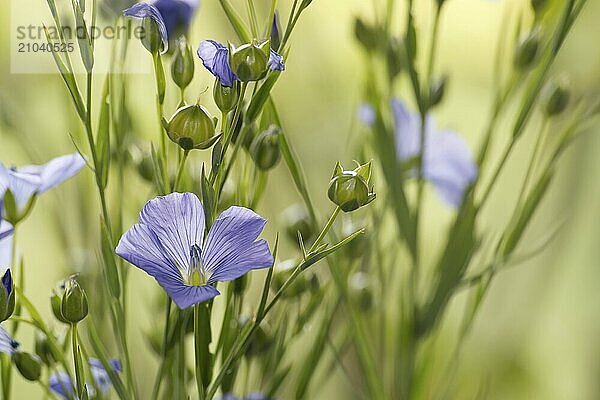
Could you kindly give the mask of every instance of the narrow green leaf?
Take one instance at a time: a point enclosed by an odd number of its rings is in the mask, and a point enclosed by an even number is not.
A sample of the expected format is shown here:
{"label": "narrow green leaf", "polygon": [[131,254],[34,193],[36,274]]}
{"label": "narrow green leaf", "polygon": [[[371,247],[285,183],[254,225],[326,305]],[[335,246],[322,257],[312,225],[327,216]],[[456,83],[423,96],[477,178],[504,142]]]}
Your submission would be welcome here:
{"label": "narrow green leaf", "polygon": [[245,25],[241,17],[235,10],[228,0],[219,0],[222,8],[235,31],[239,39],[244,43],[249,43],[252,39],[251,35],[248,29]]}
{"label": "narrow green leaf", "polygon": [[78,42],[81,58],[87,72],[91,72],[94,65],[94,58],[91,38],[90,38],[84,14],[77,0],[71,0],[76,23]]}
{"label": "narrow green leaf", "polygon": [[252,98],[252,99],[245,114],[246,123],[252,123],[257,119],[265,104],[270,97],[270,93],[272,89],[277,81],[280,75],[280,71],[273,71],[260,87],[259,89]]}
{"label": "narrow green leaf", "polygon": [[103,94],[99,120],[98,131],[96,141],[96,153],[98,158],[97,173],[97,178],[102,188],[105,189],[107,185],[110,168],[110,116],[109,87],[109,77],[106,77]]}

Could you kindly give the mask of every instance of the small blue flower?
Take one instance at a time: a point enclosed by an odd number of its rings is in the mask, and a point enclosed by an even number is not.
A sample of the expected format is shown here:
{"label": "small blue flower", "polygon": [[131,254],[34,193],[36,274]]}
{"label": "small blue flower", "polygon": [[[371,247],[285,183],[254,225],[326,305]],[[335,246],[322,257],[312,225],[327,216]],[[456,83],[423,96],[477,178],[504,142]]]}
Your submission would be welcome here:
{"label": "small blue flower", "polygon": [[[110,390],[112,386],[109,375],[108,374],[100,360],[93,358],[89,358],[88,360],[90,367],[91,374],[95,384],[103,395],[106,395]],[[111,359],[109,361],[112,369],[116,372],[122,372],[122,366],[119,360]]]}
{"label": "small blue flower", "polygon": [[[200,43],[197,53],[203,64],[208,71],[220,80],[221,85],[229,87],[233,86],[234,81],[238,80],[237,76],[233,73],[229,64],[229,49],[224,45],[213,40],[205,40]],[[269,69],[281,71],[285,70],[285,65],[283,61],[283,57],[272,49],[270,49],[269,64]]]}
{"label": "small blue flower", "polygon": [[145,3],[138,3],[122,12],[125,16],[143,19],[144,18],[151,18],[157,25],[163,42],[164,50],[168,49],[169,42],[174,42],[179,34],[183,34],[187,32],[191,23],[193,16],[199,5],[199,0],[155,0]]}
{"label": "small blue flower", "polygon": [[19,343],[12,339],[6,331],[0,325],[0,353],[3,353],[11,355],[15,354],[19,347]]}
{"label": "small blue flower", "polygon": [[[254,393],[247,394],[243,399],[244,400],[270,400],[267,396],[263,394],[258,392],[254,392]],[[222,395],[219,400],[238,400],[240,399],[231,393],[226,393]]]}
{"label": "small blue flower", "polygon": [[[67,400],[77,398],[75,395],[76,390],[70,377],[67,373],[60,371],[60,372],[52,374],[49,379],[49,386],[51,390],[63,399]],[[107,395],[112,386],[110,379],[100,360],[93,358],[89,358],[88,361],[90,367],[90,371],[95,384],[102,394],[103,397]],[[112,359],[109,361],[111,366],[115,372],[121,372],[122,370],[120,360]],[[93,399],[94,395],[93,385],[86,385],[89,397]]]}
{"label": "small blue flower", "polygon": [[[427,117],[425,129],[424,166],[423,173],[425,178],[433,184],[444,201],[457,209],[462,203],[465,191],[478,176],[478,168],[473,159],[471,152],[462,137],[453,131],[437,130],[431,117]],[[395,127],[396,153],[400,161],[407,161],[419,156],[421,137],[421,124],[419,114],[409,111],[405,105],[398,99],[393,99],[392,105]]]}
{"label": "small blue flower", "polygon": [[74,153],[56,158],[44,165],[30,165],[22,167],[7,169],[0,161],[0,200],[4,197],[6,190],[10,190],[15,200],[18,212],[22,212],[28,204],[31,198],[35,195],[43,193],[77,174],[85,165],[85,161],[79,153]]}
{"label": "small blue flower", "polygon": [[362,103],[358,108],[357,112],[357,116],[360,122],[369,127],[370,127],[374,124],[376,117],[375,112],[371,104],[367,103]]}
{"label": "small blue flower", "polygon": [[199,199],[193,193],[173,193],[166,196],[158,197],[148,202],[140,213],[138,222],[123,235],[116,249],[118,255],[155,278],[167,293],[181,309],[209,300],[221,293],[212,285],[218,281],[231,281],[245,274],[251,270],[269,267],[273,264],[273,258],[265,240],[257,240],[267,221],[250,209],[239,207],[232,207],[223,212],[213,224],[205,239],[204,234],[205,228],[204,209]]}

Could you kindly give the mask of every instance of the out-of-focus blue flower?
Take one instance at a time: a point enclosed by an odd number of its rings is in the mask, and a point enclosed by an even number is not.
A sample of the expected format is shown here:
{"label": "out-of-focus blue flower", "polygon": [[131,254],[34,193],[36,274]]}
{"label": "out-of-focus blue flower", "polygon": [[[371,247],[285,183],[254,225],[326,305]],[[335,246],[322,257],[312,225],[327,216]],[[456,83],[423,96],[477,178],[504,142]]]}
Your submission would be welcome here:
{"label": "out-of-focus blue flower", "polygon": [[[243,399],[244,400],[268,400],[268,397],[261,393],[257,392],[253,393],[251,393],[246,395]],[[238,400],[240,399],[231,393],[226,393],[221,396],[219,400]]]}
{"label": "out-of-focus blue flower", "polygon": [[[219,79],[220,83],[224,86],[231,87],[238,78],[231,69],[229,62],[229,49],[224,45],[213,40],[205,40],[200,43],[197,53],[206,69]],[[269,69],[282,71],[286,68],[283,61],[283,57],[272,49],[270,49],[269,64]]]}
{"label": "out-of-focus blue flower", "polygon": [[3,353],[11,355],[15,354],[19,347],[19,343],[12,339],[6,331],[0,325],[0,353]]}
{"label": "out-of-focus blue flower", "polygon": [[34,195],[40,194],[63,182],[77,174],[85,165],[85,161],[79,153],[62,156],[54,159],[44,165],[29,165],[22,167],[8,169],[0,162],[0,201],[5,195],[9,189],[15,201],[18,213],[23,212]]}
{"label": "out-of-focus blue flower", "polygon": [[5,221],[0,220],[0,268],[7,267],[11,266],[12,258],[12,243],[13,239],[12,234],[14,229],[12,225]]}
{"label": "out-of-focus blue flower", "polygon": [[[462,203],[465,191],[476,178],[478,173],[478,168],[467,145],[460,135],[452,131],[438,130],[435,126],[432,118],[428,117],[426,121],[423,172],[425,178],[434,185],[442,199],[453,207],[459,207]],[[408,161],[419,156],[421,137],[421,127],[420,116],[416,113],[409,111],[402,101],[395,99],[391,102],[395,125],[396,151],[398,158],[402,161]]]}
{"label": "out-of-focus blue flower", "polygon": [[254,269],[269,267],[274,263],[266,240],[257,240],[267,221],[250,209],[234,206],[220,214],[204,239],[205,224],[204,209],[199,199],[193,193],[173,193],[166,196],[158,197],[148,202],[140,213],[138,222],[123,235],[116,249],[118,255],[155,278],[177,305],[182,309],[209,300],[221,293],[212,285],[218,281],[231,281]]}
{"label": "out-of-focus blue flower", "polygon": [[122,12],[125,16],[143,19],[144,18],[151,18],[157,25],[163,42],[164,50],[168,49],[169,42],[173,43],[179,35],[184,34],[189,30],[189,26],[192,20],[193,16],[199,5],[200,0],[155,0],[145,3],[138,3]]}
{"label": "out-of-focus blue flower", "polygon": [[[60,372],[52,374],[49,379],[49,386],[51,390],[63,399],[68,400],[74,397],[77,398],[75,395],[75,387],[68,374],[61,371]],[[106,396],[110,390],[112,386],[110,379],[100,360],[93,358],[89,358],[88,361],[92,377],[97,388],[99,389],[103,396]],[[112,358],[109,362],[110,362],[112,369],[116,372],[122,372],[122,367],[120,361]],[[89,397],[93,397],[94,393],[93,386],[88,384],[87,387]]]}
{"label": "out-of-focus blue flower", "polygon": [[[100,360],[93,358],[89,358],[88,362],[89,362],[91,374],[95,384],[103,395],[106,395],[110,390],[112,386],[109,375],[108,374]],[[120,361],[115,359],[109,360],[112,369],[116,372],[122,372],[122,366]]]}
{"label": "out-of-focus blue flower", "polygon": [[357,116],[360,122],[369,127],[373,125],[376,117],[375,112],[371,104],[367,103],[362,103],[358,108],[357,112]]}

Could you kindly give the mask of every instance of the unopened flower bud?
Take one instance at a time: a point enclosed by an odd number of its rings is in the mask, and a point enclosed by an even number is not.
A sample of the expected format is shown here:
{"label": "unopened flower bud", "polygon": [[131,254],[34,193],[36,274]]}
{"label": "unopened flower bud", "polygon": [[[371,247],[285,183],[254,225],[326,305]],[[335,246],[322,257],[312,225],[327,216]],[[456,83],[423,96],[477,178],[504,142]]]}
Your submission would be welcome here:
{"label": "unopened flower bud", "polygon": [[524,70],[529,68],[534,65],[537,59],[539,51],[540,45],[540,35],[538,30],[534,30],[521,41],[517,46],[515,50],[514,57],[514,66],[520,69]]}
{"label": "unopened flower bud", "polygon": [[429,99],[429,107],[432,108],[436,106],[443,100],[448,79],[447,76],[444,76],[439,79],[434,81],[430,88]]}
{"label": "unopened flower bud", "polygon": [[248,275],[242,275],[242,276],[238,278],[233,281],[233,290],[235,294],[239,295],[243,295],[245,291],[248,286],[248,282],[249,280]]}
{"label": "unopened flower bud", "polygon": [[31,354],[24,352],[18,352],[13,355],[13,361],[18,370],[22,376],[26,379],[30,381],[36,381],[40,379],[41,373],[41,369],[42,363],[40,359],[37,355]]}
{"label": "unopened flower bud", "polygon": [[72,324],[76,324],[85,318],[88,313],[88,301],[85,292],[74,277],[72,277],[65,283],[65,291],[62,298],[61,311],[65,320]]}
{"label": "unopened flower bud", "polygon": [[0,288],[0,322],[7,320],[14,312],[15,304],[15,298],[14,283],[12,279],[11,270],[8,268],[2,277],[1,282],[2,284]]}
{"label": "unopened flower bud", "polygon": [[230,45],[229,56],[229,62],[231,69],[241,82],[246,82],[257,81],[263,78],[266,74],[268,70],[269,64],[270,41],[266,41],[258,45],[253,43],[243,45],[236,49]]}
{"label": "unopened flower bud", "polygon": [[70,323],[65,318],[62,313],[62,297],[64,293],[64,283],[61,283],[60,289],[60,293],[55,290],[53,290],[50,298],[51,308],[54,315],[56,319],[66,324]]}
{"label": "unopened flower bud", "polygon": [[194,55],[184,36],[181,36],[177,42],[171,66],[171,71],[172,79],[180,89],[185,89],[191,82],[193,78],[195,66],[194,65]]}
{"label": "unopened flower bud", "polygon": [[281,156],[279,137],[282,131],[277,126],[271,125],[268,129],[260,133],[253,141],[250,148],[250,152],[255,163],[258,168],[265,171],[275,167],[279,161]]}
{"label": "unopened flower bud", "polygon": [[56,360],[52,351],[52,348],[46,335],[39,333],[35,334],[35,352],[40,359],[45,365],[50,366],[55,364]]}
{"label": "unopened flower bud", "polygon": [[299,204],[294,204],[286,209],[283,214],[284,224],[286,228],[286,232],[289,238],[293,242],[298,242],[298,231],[305,242],[310,242],[315,234],[315,230],[312,224],[309,214],[305,207]]}
{"label": "unopened flower bud", "polygon": [[391,37],[387,42],[387,50],[386,50],[388,73],[390,80],[392,80],[401,72],[405,62],[404,57],[404,53],[402,48],[403,44],[400,38]]}
{"label": "unopened flower bud", "polygon": [[258,356],[270,349],[273,343],[273,339],[272,335],[268,333],[265,329],[261,324],[252,336],[250,340],[246,352],[246,356],[251,357]]}
{"label": "unopened flower bud", "polygon": [[143,18],[141,25],[142,29],[142,33],[140,38],[143,45],[151,54],[158,53],[162,51],[164,46],[161,34],[157,23],[152,19],[148,17]]}
{"label": "unopened flower bud", "polygon": [[153,163],[152,158],[148,149],[145,150],[136,145],[132,145],[129,149],[129,155],[132,162],[139,176],[144,180],[151,183],[154,182],[154,167]]}
{"label": "unopened flower bud", "polygon": [[553,84],[549,89],[549,95],[547,99],[545,107],[545,111],[548,116],[555,116],[561,114],[565,110],[569,103],[570,97],[570,92],[563,85],[559,84]]}
{"label": "unopened flower bud", "polygon": [[235,81],[231,87],[225,86],[221,84],[219,79],[216,79],[213,89],[213,96],[215,103],[221,112],[228,113],[234,109],[238,103],[240,94],[239,86],[239,82]]}
{"label": "unopened flower bud", "polygon": [[348,171],[344,171],[341,165],[337,162],[334,173],[329,185],[328,196],[330,200],[344,211],[349,212],[353,211],[369,203],[375,199],[376,195],[369,186],[371,173],[371,162],[359,166],[354,170]]}
{"label": "unopened flower bud", "polygon": [[[363,234],[359,235],[352,240],[352,245],[347,246],[346,245],[342,251],[342,254],[353,260],[363,257],[368,250],[369,240],[369,235],[367,231]],[[345,237],[352,235],[361,228],[353,222],[351,218],[345,218],[342,227],[342,236]]]}
{"label": "unopened flower bud", "polygon": [[355,36],[358,41],[368,52],[375,51],[380,47],[381,40],[380,42],[381,37],[380,33],[377,28],[366,24],[361,18],[356,18],[354,26],[354,32]]}
{"label": "unopened flower bud", "polygon": [[349,286],[351,295],[358,306],[364,311],[371,309],[373,304],[373,292],[371,280],[369,276],[365,273],[361,272],[357,272],[352,275],[350,279],[350,284]]}
{"label": "unopened flower bud", "polygon": [[208,149],[221,137],[215,133],[216,122],[209,113],[203,106],[197,104],[185,106],[177,110],[169,122],[167,132],[170,139],[184,150],[189,151],[193,149]]}

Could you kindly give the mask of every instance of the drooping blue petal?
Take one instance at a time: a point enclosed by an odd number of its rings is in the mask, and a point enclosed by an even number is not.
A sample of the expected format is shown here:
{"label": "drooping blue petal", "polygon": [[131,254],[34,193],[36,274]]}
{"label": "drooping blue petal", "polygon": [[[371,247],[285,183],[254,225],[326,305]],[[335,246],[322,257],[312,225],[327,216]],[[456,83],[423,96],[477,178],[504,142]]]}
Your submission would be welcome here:
{"label": "drooping blue petal", "polygon": [[157,0],[152,3],[158,10],[163,20],[167,33],[167,37],[169,41],[177,40],[177,34],[182,34],[188,31],[194,14],[199,5],[199,0]]}
{"label": "drooping blue petal", "polygon": [[224,86],[231,87],[237,78],[231,69],[228,61],[229,55],[229,50],[223,45],[213,40],[205,40],[200,43],[197,53],[206,69],[221,81],[219,82]]}
{"label": "drooping blue petal", "polygon": [[285,65],[283,60],[283,56],[278,53],[272,49],[270,49],[269,64],[269,66],[271,70],[284,71],[285,69]]}
{"label": "drooping blue petal", "polygon": [[157,25],[161,36],[164,51],[167,51],[168,47],[169,39],[167,28],[164,20],[159,10],[155,5],[148,3],[138,3],[127,9],[123,13],[124,16],[143,19],[144,18],[149,18],[153,20]]}
{"label": "drooping blue petal", "polygon": [[17,351],[19,347],[19,343],[12,339],[6,331],[0,325],[0,353],[3,353],[13,355]]}
{"label": "drooping blue petal", "polygon": [[[9,180],[9,173],[5,166],[0,162],[0,199],[4,198],[4,194],[8,186]],[[2,213],[1,200],[0,202],[0,220],[1,218],[1,211]]]}
{"label": "drooping blue petal", "polygon": [[[0,217],[0,244],[3,239],[4,239],[13,234],[14,230],[13,226],[7,222],[1,219],[1,215]],[[2,256],[0,254],[0,259],[1,260],[2,260]],[[0,204],[0,208],[2,206],[1,202]],[[2,261],[0,261],[0,265],[2,265],[1,262]],[[2,251],[1,248],[0,246],[0,251]]]}
{"label": "drooping blue petal", "polygon": [[31,165],[17,168],[17,172],[20,173],[29,175],[38,176],[40,180],[40,185],[37,191],[38,193],[42,193],[54,187],[76,175],[86,164],[85,159],[78,153],[71,154],[55,158],[44,165],[40,166]]}
{"label": "drooping blue petal", "polygon": [[41,180],[39,176],[20,172],[17,170],[9,170],[8,186],[6,191],[10,191],[14,199],[18,212],[23,212],[32,197],[38,192],[41,185]]}
{"label": "drooping blue petal", "polygon": [[49,386],[52,391],[63,399],[68,400],[74,397],[75,389],[73,384],[68,374],[62,371],[52,374],[49,378]]}
{"label": "drooping blue petal", "polygon": [[263,394],[258,392],[254,392],[254,393],[247,394],[244,398],[244,400],[268,400],[268,398]]}
{"label": "drooping blue petal", "polygon": [[394,99],[391,104],[394,121],[395,130],[396,148],[397,155],[400,160],[405,161],[419,154],[420,147],[420,118],[416,113],[410,112],[403,102],[398,99]]}
{"label": "drooping blue petal", "polygon": [[265,240],[256,241],[267,221],[251,210],[246,208],[233,206],[223,212],[213,224],[207,236],[205,245],[202,254],[202,260],[206,269],[210,274],[209,283],[220,281],[228,281],[238,278],[251,270],[269,267],[273,264],[273,258]]}

